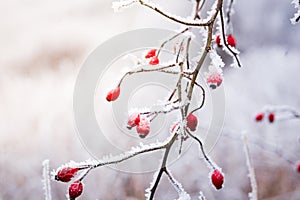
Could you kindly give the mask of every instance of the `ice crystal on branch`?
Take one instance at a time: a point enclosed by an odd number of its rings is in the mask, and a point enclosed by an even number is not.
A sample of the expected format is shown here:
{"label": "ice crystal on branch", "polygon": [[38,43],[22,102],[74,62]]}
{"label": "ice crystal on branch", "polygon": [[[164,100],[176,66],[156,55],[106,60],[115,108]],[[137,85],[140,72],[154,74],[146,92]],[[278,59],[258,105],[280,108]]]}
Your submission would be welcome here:
{"label": "ice crystal on branch", "polygon": [[43,181],[42,179],[44,193],[45,197],[45,200],[50,200],[52,199],[51,194],[51,186],[50,181],[51,177],[50,179],[49,168],[49,160],[44,160],[42,164],[43,166]]}
{"label": "ice crystal on branch", "polygon": [[[225,64],[222,59],[217,53],[215,50],[211,50],[209,54],[211,60],[211,64],[217,68],[218,67],[224,67],[225,65]],[[218,71],[220,71],[219,69]]]}
{"label": "ice crystal on branch", "polygon": [[297,11],[294,15],[294,17],[290,19],[291,23],[294,25],[300,21],[300,4],[299,0],[294,0],[290,3],[294,4],[294,6],[297,10]]}
{"label": "ice crystal on branch", "polygon": [[137,1],[139,0],[119,0],[121,1],[116,1],[112,2],[112,7],[115,13],[116,12],[120,12],[122,9],[127,8],[134,4],[135,3],[139,2]]}

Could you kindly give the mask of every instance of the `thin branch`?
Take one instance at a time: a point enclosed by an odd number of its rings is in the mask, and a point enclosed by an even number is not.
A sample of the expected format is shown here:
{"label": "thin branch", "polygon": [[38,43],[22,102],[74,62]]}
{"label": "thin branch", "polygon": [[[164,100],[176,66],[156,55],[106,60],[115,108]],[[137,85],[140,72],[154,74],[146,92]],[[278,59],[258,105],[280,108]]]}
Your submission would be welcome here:
{"label": "thin branch", "polygon": [[186,130],[189,136],[196,140],[197,141],[199,145],[203,155],[208,164],[214,169],[215,169],[215,167],[212,162],[206,154],[204,150],[204,147],[202,142],[198,137],[193,134],[187,129]]}
{"label": "thin branch", "polygon": [[180,54],[183,47],[184,39],[183,39],[180,44],[180,45],[176,58],[176,63],[178,63],[179,57]]}
{"label": "thin branch", "polygon": [[191,37],[189,37],[187,41],[186,50],[186,60],[187,70],[191,69],[190,68],[189,61],[189,52],[191,40]]}
{"label": "thin branch", "polygon": [[50,173],[49,175],[49,160],[44,160],[42,164],[43,168],[43,172],[42,177],[43,175],[43,181],[42,179],[44,194],[45,196],[45,200],[50,200],[52,199],[51,192]]}
{"label": "thin branch", "polygon": [[201,11],[206,1],[207,0],[202,0],[202,3],[199,8],[199,13]]}
{"label": "thin branch", "polygon": [[140,4],[149,8],[155,11],[165,17],[175,22],[188,26],[193,26],[197,27],[204,26],[208,26],[213,23],[215,19],[219,9],[221,7],[223,0],[218,0],[218,5],[216,11],[216,13],[206,22],[198,22],[194,20],[192,21],[187,21],[183,19],[178,19],[178,17],[177,16],[173,16],[162,10],[154,5],[155,4],[145,2],[144,0],[139,0]]}
{"label": "thin branch", "polygon": [[147,118],[148,117],[151,117],[152,115],[165,114],[169,113],[175,110],[177,110],[183,108],[188,104],[186,102],[185,104],[177,106],[173,106],[168,110],[162,110],[150,112],[144,112],[139,114],[148,114]]}
{"label": "thin branch", "polygon": [[120,86],[125,78],[125,77],[129,76],[133,74],[139,73],[152,72],[162,71],[163,73],[163,70],[171,68],[176,66],[176,64],[172,64],[170,65],[157,68],[149,69],[144,69],[144,68],[136,70],[130,71],[124,74],[122,78],[120,80],[118,86]]}
{"label": "thin branch", "polygon": [[162,49],[165,45],[173,40],[184,33],[190,29],[191,28],[185,28],[185,29],[178,33],[174,35],[162,43],[159,49],[158,48],[157,57],[159,55]]}
{"label": "thin branch", "polygon": [[226,48],[234,57],[239,67],[241,67],[242,66],[240,61],[238,57],[238,54],[234,51],[233,51],[226,41],[225,31],[225,27],[224,23],[223,12],[221,8],[220,10],[221,26],[222,32],[222,36],[224,43],[224,44]]}
{"label": "thin branch", "polygon": [[191,111],[191,113],[193,113],[199,110],[204,106],[205,100],[205,92],[204,88],[200,85],[197,85],[201,88],[202,92],[202,101],[199,107],[198,107]]}
{"label": "thin branch", "polygon": [[[177,88],[178,94],[178,98],[181,103],[182,100],[182,89],[181,84],[183,76],[183,73],[179,76]],[[179,153],[180,155],[181,153],[184,137],[184,133],[181,132],[180,142]],[[184,108],[180,108],[182,121],[186,118],[186,116],[184,112]],[[180,65],[180,71],[183,72],[183,67],[184,66]],[[190,104],[188,103],[189,104],[185,106],[187,106]]]}
{"label": "thin branch", "polygon": [[[197,64],[197,66],[193,73],[193,75],[189,89],[187,97],[190,101],[191,100],[195,83],[201,68],[207,55],[210,50],[211,47],[210,47],[212,39],[212,35],[213,25],[210,25],[208,29],[208,35],[205,48],[202,54],[200,59]],[[185,115],[187,114],[189,105],[185,108]]]}
{"label": "thin branch", "polygon": [[166,167],[165,172],[165,173],[168,177],[170,181],[178,193],[179,195],[183,193],[185,193],[185,191],[184,191],[182,186],[173,176]]}
{"label": "thin branch", "polygon": [[[80,180],[83,180],[92,169],[107,165],[116,164],[124,161],[141,154],[169,148],[170,144],[174,144],[173,143],[177,137],[177,134],[175,133],[171,137],[162,143],[158,145],[147,145],[137,150],[132,150],[123,154],[116,156],[114,156],[106,160],[94,160],[90,162],[93,164],[89,164],[89,169],[84,172],[81,177]],[[83,165],[87,165],[86,163]]]}
{"label": "thin branch", "polygon": [[[171,141],[167,144],[166,148],[161,165],[161,167],[157,176],[155,180],[154,184],[150,190],[150,195],[149,200],[152,200],[153,199],[159,182],[162,176],[163,172],[167,171],[166,170],[166,166],[167,160],[169,153],[170,150],[176,138],[177,137],[173,137]],[[177,134],[173,135],[176,136],[177,136]]]}
{"label": "thin branch", "polygon": [[245,133],[243,134],[242,135],[243,145],[246,158],[247,167],[249,172],[249,176],[252,190],[251,194],[249,194],[249,196],[250,200],[256,200],[258,199],[257,188],[257,184],[255,176],[255,172],[253,167],[252,164],[250,157],[249,149],[248,144],[248,139]]}
{"label": "thin branch", "polygon": [[194,20],[199,19],[200,19],[199,13],[200,9],[199,10],[200,6],[200,1],[202,0],[196,0],[196,1],[195,9]]}

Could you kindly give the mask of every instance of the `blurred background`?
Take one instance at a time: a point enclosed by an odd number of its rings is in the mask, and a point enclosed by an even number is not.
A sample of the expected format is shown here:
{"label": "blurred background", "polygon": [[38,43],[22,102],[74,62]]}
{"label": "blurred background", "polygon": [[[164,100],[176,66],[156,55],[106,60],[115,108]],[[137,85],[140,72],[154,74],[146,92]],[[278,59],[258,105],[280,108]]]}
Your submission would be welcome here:
{"label": "blurred background", "polygon": [[[101,43],[119,33],[139,28],[156,27],[178,30],[178,25],[141,6],[134,6],[119,13],[114,13],[111,7],[112,1],[94,0],[54,0],[50,1],[22,0],[0,0],[0,131],[0,199],[44,199],[42,187],[42,161],[50,158],[50,167],[54,169],[70,160],[81,161],[90,157],[78,138],[73,117],[72,102],[74,84],[81,66],[89,54]],[[195,200],[201,190],[208,199],[247,199],[247,195],[251,190],[247,174],[246,161],[240,136],[242,131],[247,131],[249,139],[251,156],[257,177],[259,199],[273,200],[300,199],[300,175],[295,170],[300,148],[299,140],[300,126],[299,120],[284,121],[272,124],[254,122],[254,116],[264,105],[289,105],[300,111],[300,91],[298,87],[300,60],[300,25],[291,25],[289,20],[295,11],[289,1],[274,0],[256,1],[236,1],[234,8],[235,12],[232,18],[234,31],[243,64],[241,69],[225,68],[226,116],[223,132],[218,143],[210,155],[217,164],[222,167],[226,177],[225,188],[217,193],[209,184],[208,171],[203,161],[194,162],[193,151],[197,151],[198,147],[193,147],[182,157],[182,161],[171,167],[173,173]],[[102,168],[94,171],[85,181],[85,188],[81,199],[144,199],[144,192],[152,178],[152,174],[133,174],[119,173],[108,168]],[[177,15],[188,16],[192,9],[192,1],[156,0],[155,2]],[[157,199],[176,199],[176,193],[167,179],[163,179],[157,192]],[[53,199],[63,199],[67,190],[67,184],[51,182]]]}

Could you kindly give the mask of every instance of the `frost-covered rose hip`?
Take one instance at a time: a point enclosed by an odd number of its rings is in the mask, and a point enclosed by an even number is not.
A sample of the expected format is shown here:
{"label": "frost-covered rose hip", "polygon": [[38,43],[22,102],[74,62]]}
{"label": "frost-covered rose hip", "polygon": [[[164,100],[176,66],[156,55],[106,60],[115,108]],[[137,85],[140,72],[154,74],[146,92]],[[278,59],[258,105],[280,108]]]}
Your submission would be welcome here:
{"label": "frost-covered rose hip", "polygon": [[138,113],[134,113],[130,115],[127,123],[127,127],[130,129],[135,126],[139,124],[140,120],[140,114]]}
{"label": "frost-covered rose hip", "polygon": [[145,58],[151,58],[155,56],[156,54],[156,49],[152,49],[146,54]]}
{"label": "frost-covered rose hip", "polygon": [[215,169],[212,174],[211,177],[212,184],[214,185],[217,190],[221,189],[224,182],[224,177],[223,175],[219,170]]}
{"label": "frost-covered rose hip", "polygon": [[270,113],[268,117],[269,122],[272,123],[274,122],[275,118],[275,114],[274,113]]}
{"label": "frost-covered rose hip", "polygon": [[191,113],[190,113],[187,118],[187,126],[191,131],[195,131],[198,123],[197,117]]}
{"label": "frost-covered rose hip", "polygon": [[258,113],[255,118],[256,121],[262,121],[264,117],[264,114],[262,113]]}
{"label": "frost-covered rose hip", "polygon": [[222,47],[221,43],[221,39],[220,35],[217,35],[215,41],[218,47]]}
{"label": "frost-covered rose hip", "polygon": [[78,170],[78,168],[76,168],[66,167],[58,171],[55,177],[55,180],[64,182],[68,182],[77,174]]}
{"label": "frost-covered rose hip", "polygon": [[120,87],[116,87],[118,88],[113,89],[110,91],[108,93],[106,97],[106,100],[110,102],[110,101],[114,101],[119,97],[120,93]]}
{"label": "frost-covered rose hip", "polygon": [[157,56],[155,56],[151,58],[149,62],[150,65],[158,65],[159,64],[159,60]]}
{"label": "frost-covered rose hip", "polygon": [[80,180],[78,180],[74,182],[69,186],[69,194],[70,200],[73,200],[81,195],[83,190],[83,185]]}
{"label": "frost-covered rose hip", "polygon": [[300,172],[300,162],[298,162],[297,167],[296,169],[299,174]]}
{"label": "frost-covered rose hip", "polygon": [[214,73],[211,73],[208,75],[206,80],[208,85],[209,85],[210,88],[215,89],[219,86],[220,86],[223,80],[222,79],[222,74],[217,72],[212,72]]}
{"label": "frost-covered rose hip", "polygon": [[236,47],[236,44],[234,36],[230,34],[230,35],[227,36],[227,41],[228,45],[233,46],[231,47]]}
{"label": "frost-covered rose hip", "polygon": [[141,138],[144,138],[149,134],[150,130],[150,123],[149,119],[145,117],[141,117],[140,120],[139,124],[136,127],[137,132]]}

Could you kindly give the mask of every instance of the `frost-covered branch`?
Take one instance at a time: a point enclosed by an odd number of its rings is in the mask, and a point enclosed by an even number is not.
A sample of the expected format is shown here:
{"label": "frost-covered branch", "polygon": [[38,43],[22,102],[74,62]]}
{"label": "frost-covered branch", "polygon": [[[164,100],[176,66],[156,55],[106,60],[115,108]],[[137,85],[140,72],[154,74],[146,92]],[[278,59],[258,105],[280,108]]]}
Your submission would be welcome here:
{"label": "frost-covered branch", "polygon": [[[224,181],[224,175],[220,169],[212,161],[205,152],[204,147],[200,138],[191,132],[197,131],[198,119],[195,112],[203,108],[206,100],[206,92],[198,79],[200,71],[206,62],[207,56],[211,59],[209,67],[209,74],[206,81],[210,84],[210,87],[214,89],[222,83],[222,71],[221,67],[225,65],[222,60],[213,47],[214,30],[218,15],[220,14],[224,40],[225,34],[224,23],[222,15],[223,4],[223,0],[215,0],[208,13],[206,19],[201,19],[200,13],[206,2],[205,0],[196,0],[194,5],[195,7],[192,12],[192,19],[180,17],[169,13],[153,3],[146,0],[121,0],[113,3],[114,9],[118,11],[135,4],[144,6],[177,23],[186,26],[178,32],[163,42],[156,48],[150,49],[143,58],[134,57],[137,59],[137,64],[134,69],[127,72],[121,77],[116,87],[108,92],[106,98],[107,102],[117,101],[120,95],[121,87],[126,87],[124,80],[134,74],[147,73],[166,73],[172,75],[177,81],[173,88],[173,92],[161,103],[155,104],[152,108],[160,107],[156,110],[150,109],[145,109],[142,111],[137,108],[135,113],[130,113],[127,123],[127,128],[130,130],[134,127],[141,138],[145,138],[150,132],[150,125],[157,116],[161,114],[167,114],[176,110],[180,111],[180,115],[176,124],[171,128],[171,136],[163,142],[140,146],[116,156],[106,156],[99,160],[89,160],[80,163],[70,162],[58,168],[53,174],[54,179],[59,181],[66,182],[76,179],[69,187],[69,195],[70,199],[74,199],[81,195],[83,188],[82,182],[90,172],[99,167],[119,163],[125,161],[138,155],[159,150],[164,150],[159,169],[154,175],[153,181],[150,185],[150,188],[146,190],[146,197],[150,200],[154,199],[154,196],[162,176],[164,172],[178,193],[179,199],[184,200],[190,199],[190,197],[184,190],[181,185],[171,174],[167,167],[167,162],[170,150],[173,146],[176,139],[179,139],[179,155],[185,140],[192,139],[198,143],[211,172],[211,181],[216,189],[221,189]],[[190,48],[192,41],[195,37],[193,31],[195,27],[202,38],[204,45],[198,49],[199,55],[196,59],[195,64],[190,61]],[[171,61],[165,62],[162,52],[166,46],[174,41],[177,43],[173,47],[173,52]],[[199,89],[202,93],[202,97],[196,108],[191,108],[191,103],[195,94],[195,88]],[[240,65],[237,55],[237,51],[230,48],[225,41],[225,46],[234,56]],[[146,63],[150,65],[147,67],[141,66]]]}
{"label": "frost-covered branch", "polygon": [[202,20],[201,19],[199,23],[199,20],[188,20],[184,18],[177,16],[175,16],[163,10],[158,6],[152,3],[144,1],[145,0],[139,0],[140,4],[149,8],[160,14],[165,17],[175,22],[188,26],[200,27],[203,26],[208,26],[214,22],[221,7],[223,2],[223,0],[218,0],[218,4],[217,5],[213,10],[215,10],[215,13],[206,21]]}
{"label": "frost-covered branch", "polygon": [[43,168],[43,173],[42,175],[43,179],[42,181],[43,187],[45,198],[45,200],[50,200],[52,199],[51,192],[50,174],[49,165],[49,160],[44,160],[42,164]]}
{"label": "frost-covered branch", "polygon": [[215,165],[213,163],[210,159],[205,152],[204,147],[202,142],[198,137],[193,134],[188,130],[186,129],[187,132],[190,137],[191,137],[198,142],[198,143],[200,147],[200,149],[206,161],[212,169],[216,169]]}
{"label": "frost-covered branch", "polygon": [[[228,42],[224,42],[225,48],[232,54],[234,58],[237,63],[238,67],[241,67],[242,66],[240,60],[238,56],[239,52],[235,49],[233,49],[233,47],[228,45]],[[222,35],[223,41],[226,41],[226,38],[225,27],[224,23],[223,12],[221,8],[219,15],[220,13],[221,25]]]}
{"label": "frost-covered branch", "polygon": [[[162,161],[161,166],[157,174],[157,175],[153,181],[153,184],[151,184],[150,188],[146,190],[146,194],[145,195],[147,199],[148,200],[152,200],[154,197],[158,184],[159,183],[163,173],[166,172],[167,161],[170,150],[176,138],[177,137],[173,137],[171,141],[166,145],[166,147]],[[176,133],[175,136],[177,136]]]}
{"label": "frost-covered branch", "polygon": [[242,136],[243,145],[246,159],[247,166],[249,174],[247,175],[249,176],[252,190],[252,192],[248,194],[250,200],[256,200],[258,199],[257,188],[257,184],[255,176],[255,172],[251,161],[250,156],[248,144],[248,139],[246,133],[243,133]]}

